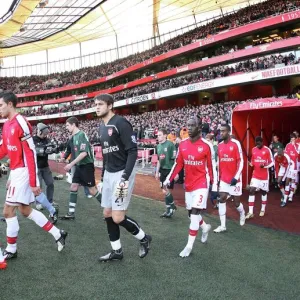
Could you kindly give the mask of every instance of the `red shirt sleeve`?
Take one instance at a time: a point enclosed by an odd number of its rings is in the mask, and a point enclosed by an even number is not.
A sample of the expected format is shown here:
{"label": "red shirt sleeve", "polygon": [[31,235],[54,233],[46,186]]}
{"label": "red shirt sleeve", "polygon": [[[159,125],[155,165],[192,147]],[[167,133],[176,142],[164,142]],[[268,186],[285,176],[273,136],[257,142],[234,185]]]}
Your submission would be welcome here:
{"label": "red shirt sleeve", "polygon": [[7,154],[7,150],[4,144],[3,140],[1,140],[0,143],[0,160],[4,158]]}
{"label": "red shirt sleeve", "polygon": [[252,148],[251,155],[251,161],[250,161],[253,167],[254,165],[254,159],[253,150]]}
{"label": "red shirt sleeve", "polygon": [[272,153],[270,149],[271,148],[266,147],[268,152],[266,153],[268,153],[267,156],[269,164],[266,166],[264,167],[267,168],[272,168],[270,167],[274,166],[274,161]]}
{"label": "red shirt sleeve", "polygon": [[211,156],[212,157],[211,153],[210,148],[208,148],[207,155],[207,164],[208,172],[210,179],[210,183],[212,186],[213,182],[213,173],[212,160]]}
{"label": "red shirt sleeve", "polygon": [[284,156],[286,160],[286,168],[288,168],[291,164],[291,160],[290,156],[286,153],[284,153]]}
{"label": "red shirt sleeve", "polygon": [[213,146],[209,143],[207,143],[208,147],[207,161],[207,165],[208,171],[210,178],[210,184],[212,185],[212,189],[213,191],[217,190],[217,186],[218,178],[216,168],[216,164],[215,159],[213,153],[214,153]]}
{"label": "red shirt sleeve", "polygon": [[239,142],[237,141],[235,141],[237,147],[236,148],[237,171],[234,177],[237,181],[240,177],[243,169],[243,163],[244,165],[243,159],[243,155],[241,146]]}
{"label": "red shirt sleeve", "polygon": [[31,135],[32,131],[32,129],[29,123],[20,115],[16,117],[20,126],[19,129],[19,137],[21,141],[23,150],[25,155],[26,163],[27,168],[28,166],[29,176],[29,182],[31,187],[35,187],[40,186],[40,185],[37,174],[38,174],[37,164],[36,159],[36,153],[34,144],[33,139]]}
{"label": "red shirt sleeve", "polygon": [[274,156],[275,168],[275,178],[279,177],[277,176],[279,172],[279,163],[277,159],[277,152]]}
{"label": "red shirt sleeve", "polygon": [[169,180],[171,182],[181,170],[184,166],[184,161],[182,155],[181,149],[181,145],[179,145],[178,152],[176,157],[175,164],[174,164],[172,169],[167,178],[167,180]]}

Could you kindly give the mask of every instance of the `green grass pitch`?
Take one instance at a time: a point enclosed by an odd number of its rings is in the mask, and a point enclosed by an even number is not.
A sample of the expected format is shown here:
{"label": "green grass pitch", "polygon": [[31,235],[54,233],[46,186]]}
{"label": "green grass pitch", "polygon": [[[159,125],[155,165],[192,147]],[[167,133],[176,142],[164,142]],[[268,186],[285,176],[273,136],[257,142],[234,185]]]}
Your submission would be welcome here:
{"label": "green grass pitch", "polygon": [[[290,299],[300,299],[299,277],[300,265],[300,240],[298,236],[246,224],[242,229],[235,221],[228,220],[227,225],[228,231],[223,234],[210,233],[207,244],[201,244],[200,237],[196,240],[192,254],[189,258],[183,259],[178,256],[187,241],[189,221],[186,210],[179,208],[174,219],[168,220],[158,218],[164,209],[163,203],[137,197],[132,200],[129,215],[138,221],[142,228],[154,238],[149,255],[144,259],[138,258],[138,242],[121,228],[121,239],[124,251],[124,258],[122,262],[98,263],[97,257],[106,253],[111,249],[99,205],[95,199],[86,199],[81,188],[79,195],[75,221],[59,221],[57,225],[69,232],[66,249],[62,253],[58,253],[52,236],[44,232],[32,222],[21,217],[18,244],[19,258],[8,263],[8,269],[0,272],[0,299],[6,300],[57,299],[61,300],[70,299],[120,299],[125,300],[146,299],[165,300],[184,299],[261,299],[265,300]],[[60,204],[60,214],[67,212],[68,196],[68,183],[56,181],[56,201]],[[211,223],[214,228],[219,224],[218,218],[204,214],[205,221]],[[5,223],[0,223],[0,242],[5,245]],[[2,179],[0,190],[2,196],[1,209],[4,201],[4,179]]]}

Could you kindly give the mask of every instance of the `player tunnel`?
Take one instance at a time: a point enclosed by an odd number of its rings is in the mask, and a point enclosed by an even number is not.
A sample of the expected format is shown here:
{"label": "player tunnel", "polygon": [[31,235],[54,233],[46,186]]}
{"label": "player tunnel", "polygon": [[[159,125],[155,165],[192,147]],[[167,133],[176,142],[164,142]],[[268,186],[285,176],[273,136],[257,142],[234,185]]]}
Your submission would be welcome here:
{"label": "player tunnel", "polygon": [[234,110],[232,116],[232,132],[241,143],[244,156],[243,181],[243,187],[250,183],[251,175],[250,173],[251,169],[247,162],[250,158],[251,150],[255,145],[255,136],[262,136],[265,145],[269,146],[271,142],[273,134],[279,135],[278,136],[283,145],[289,142],[289,134],[295,130],[299,131],[300,127],[300,101],[292,99],[269,98],[267,99],[263,99],[238,105]]}

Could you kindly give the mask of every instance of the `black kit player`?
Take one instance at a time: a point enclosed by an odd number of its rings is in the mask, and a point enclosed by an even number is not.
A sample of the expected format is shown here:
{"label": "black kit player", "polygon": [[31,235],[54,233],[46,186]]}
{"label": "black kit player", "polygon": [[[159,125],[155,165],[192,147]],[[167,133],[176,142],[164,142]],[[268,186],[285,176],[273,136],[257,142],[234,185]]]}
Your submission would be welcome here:
{"label": "black kit player", "polygon": [[131,234],[140,241],[139,257],[143,258],[148,254],[151,240],[151,236],[146,234],[137,223],[137,222],[126,215],[131,198],[135,180],[135,173],[134,168],[137,157],[137,144],[135,134],[134,136],[132,125],[124,118],[118,115],[114,114],[113,109],[114,98],[109,94],[100,94],[94,98],[96,114],[101,118],[103,122],[100,126],[100,142],[102,147],[103,159],[103,173],[102,202],[101,204],[104,208],[103,212],[112,249],[109,253],[99,258],[100,263],[115,260],[121,260],[123,257],[123,253],[120,240],[120,226],[124,227]]}

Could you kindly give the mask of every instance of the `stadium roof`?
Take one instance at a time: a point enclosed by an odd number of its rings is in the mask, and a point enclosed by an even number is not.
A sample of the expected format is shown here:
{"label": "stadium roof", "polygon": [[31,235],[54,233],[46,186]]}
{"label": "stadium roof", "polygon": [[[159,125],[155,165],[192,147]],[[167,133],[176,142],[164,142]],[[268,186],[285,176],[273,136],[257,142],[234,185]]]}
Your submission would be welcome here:
{"label": "stadium roof", "polygon": [[[150,26],[194,15],[234,5],[249,1],[241,0],[5,0],[11,3],[10,11],[11,17],[7,22],[2,24],[0,19],[0,57],[5,57],[9,56],[29,53],[85,41],[107,36],[119,34],[126,31],[126,28],[129,18],[135,18],[129,13],[132,11],[141,13],[144,18],[139,17],[136,26]],[[5,15],[0,11],[0,18]]]}

